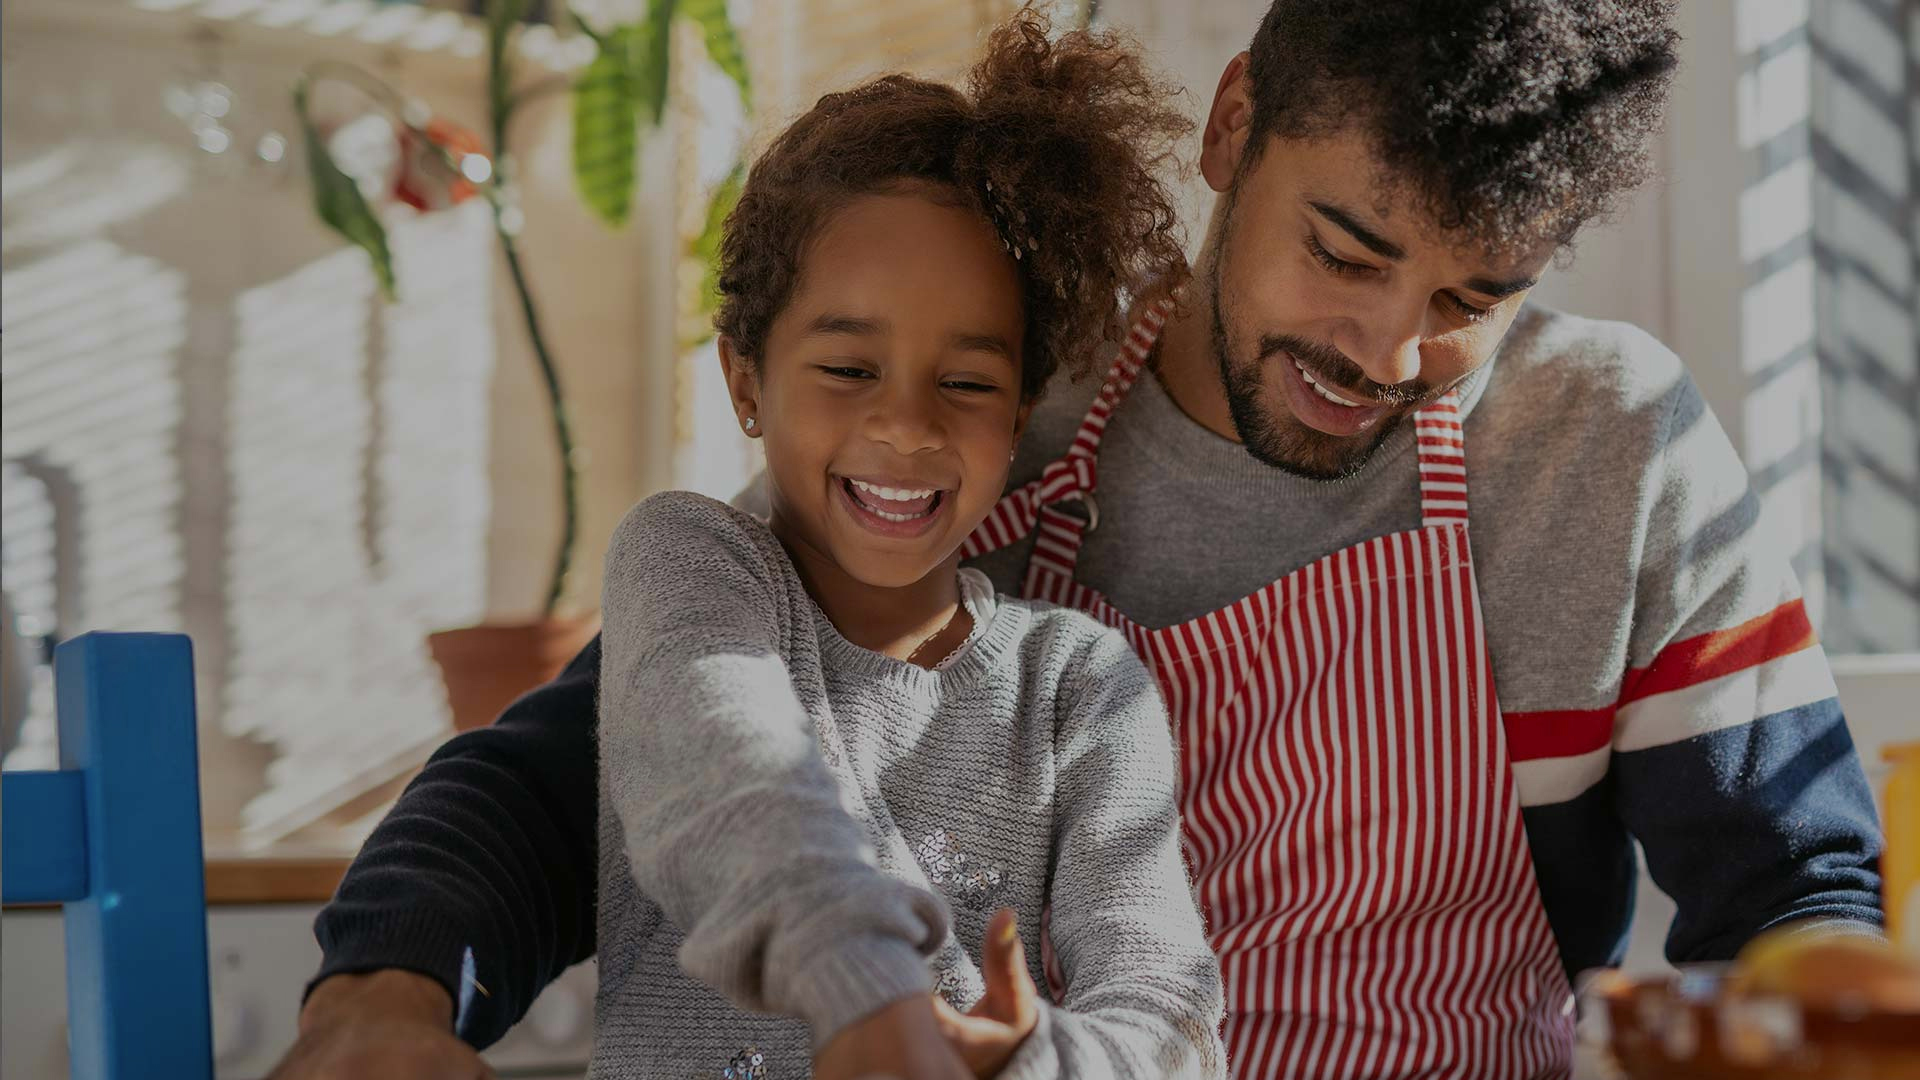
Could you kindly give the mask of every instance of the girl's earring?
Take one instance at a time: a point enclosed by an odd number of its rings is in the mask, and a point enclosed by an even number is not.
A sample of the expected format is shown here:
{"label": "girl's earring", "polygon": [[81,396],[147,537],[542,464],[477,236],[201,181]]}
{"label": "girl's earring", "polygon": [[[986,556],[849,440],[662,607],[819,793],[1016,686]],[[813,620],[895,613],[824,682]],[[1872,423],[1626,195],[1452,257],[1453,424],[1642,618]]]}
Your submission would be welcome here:
{"label": "girl's earring", "polygon": [[757,418],[750,416],[745,418],[743,426],[745,431],[751,436],[756,432],[757,426]]}
{"label": "girl's earring", "polygon": [[1017,456],[1017,449],[1013,451],[1010,451],[1009,458],[1009,462],[1012,463],[1016,460]]}

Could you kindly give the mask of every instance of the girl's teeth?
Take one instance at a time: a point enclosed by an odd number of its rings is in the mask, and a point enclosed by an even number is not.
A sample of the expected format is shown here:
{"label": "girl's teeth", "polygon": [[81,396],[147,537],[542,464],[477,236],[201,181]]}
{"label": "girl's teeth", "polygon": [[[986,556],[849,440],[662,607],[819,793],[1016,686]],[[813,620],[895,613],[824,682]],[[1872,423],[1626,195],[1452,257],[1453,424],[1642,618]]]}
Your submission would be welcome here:
{"label": "girl's teeth", "polygon": [[913,490],[888,488],[853,479],[851,483],[858,489],[890,501],[910,501],[930,497],[936,493],[934,489]]}
{"label": "girl's teeth", "polygon": [[1296,360],[1296,366],[1305,380],[1314,391],[1327,400],[1339,405],[1350,408],[1359,408],[1364,407],[1359,403],[1349,401],[1331,392],[1316,381],[1307,370],[1304,364]]}
{"label": "girl's teeth", "polygon": [[904,522],[926,517],[930,511],[911,515],[897,514],[868,507],[869,511],[882,519],[894,522]]}

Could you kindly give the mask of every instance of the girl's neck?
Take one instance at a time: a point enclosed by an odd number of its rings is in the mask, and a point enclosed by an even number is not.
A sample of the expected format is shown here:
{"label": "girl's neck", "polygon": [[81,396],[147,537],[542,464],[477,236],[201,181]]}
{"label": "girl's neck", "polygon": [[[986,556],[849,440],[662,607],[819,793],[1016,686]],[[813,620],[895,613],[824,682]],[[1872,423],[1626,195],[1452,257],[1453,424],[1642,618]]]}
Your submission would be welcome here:
{"label": "girl's neck", "polygon": [[833,561],[798,539],[775,515],[769,525],[788,551],[807,591],[839,633],[854,645],[930,669],[959,647],[971,633],[971,620],[962,605],[958,580],[958,552],[915,583],[899,587],[875,586],[852,577]]}

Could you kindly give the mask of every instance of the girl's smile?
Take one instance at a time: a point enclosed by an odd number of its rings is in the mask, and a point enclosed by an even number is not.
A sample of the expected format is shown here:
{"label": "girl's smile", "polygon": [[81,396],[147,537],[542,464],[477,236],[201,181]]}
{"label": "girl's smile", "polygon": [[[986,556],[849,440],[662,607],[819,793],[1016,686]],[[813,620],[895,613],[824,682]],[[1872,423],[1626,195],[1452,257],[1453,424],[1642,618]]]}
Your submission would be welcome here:
{"label": "girl's smile", "polygon": [[951,502],[948,489],[923,485],[911,480],[882,481],[836,476],[843,497],[842,503],[857,524],[883,537],[913,540],[935,528],[938,516]]}

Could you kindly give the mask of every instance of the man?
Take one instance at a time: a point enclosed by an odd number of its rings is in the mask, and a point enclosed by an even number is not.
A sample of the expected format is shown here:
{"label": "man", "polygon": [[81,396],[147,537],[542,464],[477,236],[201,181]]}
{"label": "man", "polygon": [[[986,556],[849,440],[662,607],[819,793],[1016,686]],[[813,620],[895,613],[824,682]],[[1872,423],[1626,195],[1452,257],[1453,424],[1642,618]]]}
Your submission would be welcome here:
{"label": "man", "polygon": [[[1148,302],[1105,387],[1057,386],[1035,416],[1014,474],[1018,487],[972,545],[999,587],[1086,607],[1126,632],[1160,680],[1176,725],[1189,856],[1229,989],[1228,1050],[1238,1076],[1533,1076],[1565,1071],[1569,975],[1620,960],[1633,901],[1635,837],[1678,911],[1667,946],[1674,961],[1725,960],[1763,929],[1798,919],[1877,925],[1877,824],[1828,673],[1783,556],[1767,543],[1742,467],[1677,359],[1643,332],[1524,306],[1529,288],[1582,226],[1641,180],[1674,62],[1669,3],[1276,1],[1247,51],[1226,64],[1202,134],[1200,170],[1219,196],[1202,251],[1177,306]],[[327,955],[284,1077],[476,1074],[470,1050],[500,1036],[548,979],[595,950],[595,647],[556,681],[442,750],[371,839],[316,928]],[[869,1018],[825,1039],[824,1074],[887,1065],[906,1075],[948,1075],[929,1049],[932,1007],[918,998],[870,1002]]]}

